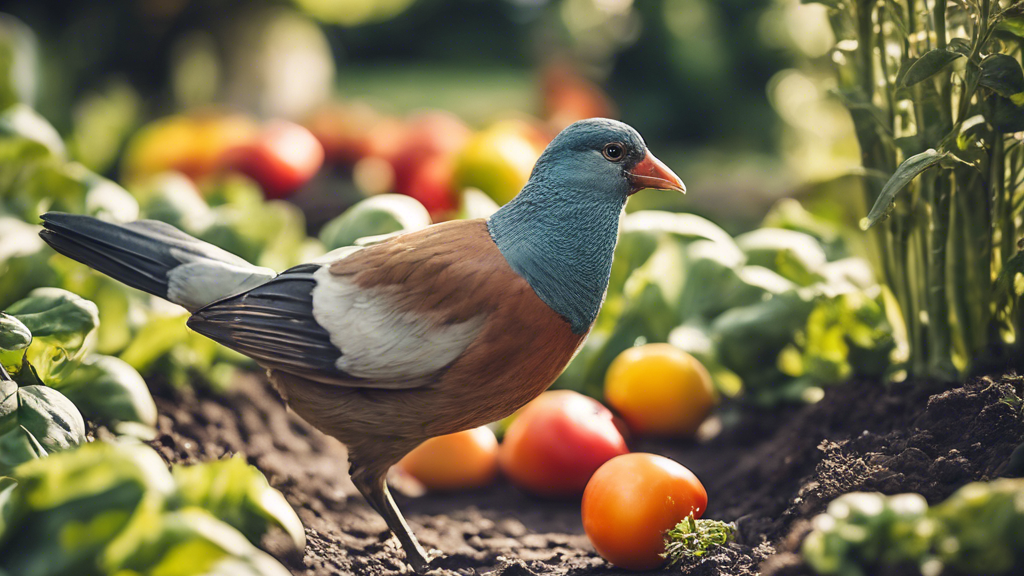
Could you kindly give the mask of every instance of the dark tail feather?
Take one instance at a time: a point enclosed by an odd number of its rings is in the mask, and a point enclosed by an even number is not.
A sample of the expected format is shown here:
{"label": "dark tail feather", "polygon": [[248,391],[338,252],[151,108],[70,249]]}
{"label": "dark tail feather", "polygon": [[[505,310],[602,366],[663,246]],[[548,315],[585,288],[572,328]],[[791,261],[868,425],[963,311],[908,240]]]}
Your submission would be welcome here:
{"label": "dark tail feather", "polygon": [[39,234],[54,250],[133,287],[167,299],[168,278],[166,272],[182,263],[170,253],[170,247],[197,241],[167,224],[153,221],[141,221],[126,225],[118,225],[86,216],[61,213],[47,213],[42,216],[44,229]]}

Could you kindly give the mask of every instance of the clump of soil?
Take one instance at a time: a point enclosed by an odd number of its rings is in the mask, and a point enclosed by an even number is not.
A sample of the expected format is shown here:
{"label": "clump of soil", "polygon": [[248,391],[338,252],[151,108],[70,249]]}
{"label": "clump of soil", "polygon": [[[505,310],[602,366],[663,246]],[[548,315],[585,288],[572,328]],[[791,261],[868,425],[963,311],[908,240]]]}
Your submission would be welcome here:
{"label": "clump of soil", "polygon": [[[694,470],[711,495],[707,517],[737,522],[740,539],[704,558],[653,573],[728,576],[810,574],[794,552],[807,529],[808,521],[835,497],[848,491],[919,492],[934,504],[965,483],[1004,475],[1010,454],[1024,438],[1024,420],[1017,399],[1023,380],[1007,375],[997,379],[981,379],[939,393],[920,386],[886,387],[874,382],[856,382],[829,390],[824,399],[815,405],[772,412],[744,412],[738,425],[703,443],[638,442],[633,450],[663,453]],[[268,477],[296,509],[307,530],[308,546],[302,554],[290,552],[275,538],[265,543],[297,576],[349,574],[383,576],[410,572],[385,524],[356,493],[348,479],[345,449],[288,412],[263,377],[248,375],[228,395],[159,393],[157,401],[160,410],[159,435],[152,443],[169,462],[206,461],[241,452]],[[633,574],[612,568],[596,555],[582,531],[578,502],[552,502],[529,498],[502,481],[485,490],[411,498],[397,495],[398,504],[424,546],[445,551],[440,568],[456,573],[493,572],[499,576],[608,574]]]}

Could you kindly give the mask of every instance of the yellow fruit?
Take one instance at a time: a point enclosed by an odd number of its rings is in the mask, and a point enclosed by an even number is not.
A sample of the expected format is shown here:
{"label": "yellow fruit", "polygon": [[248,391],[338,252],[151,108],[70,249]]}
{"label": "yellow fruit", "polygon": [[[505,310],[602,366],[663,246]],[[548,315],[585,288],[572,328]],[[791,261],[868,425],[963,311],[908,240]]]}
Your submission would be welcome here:
{"label": "yellow fruit", "polygon": [[532,127],[517,121],[505,121],[496,124],[487,129],[472,136],[457,158],[454,178],[458,189],[473,187],[481,189],[501,206],[513,199],[528,179],[535,163],[544,148],[537,143]]}
{"label": "yellow fruit", "polygon": [[255,123],[245,116],[228,114],[208,114],[192,116],[178,115],[158,119],[141,128],[132,138],[127,145],[123,162],[124,179],[131,180],[174,169],[193,178],[199,178],[216,170],[219,166],[223,155],[227,150],[249,142],[255,138],[258,129]]}
{"label": "yellow fruit", "polygon": [[650,435],[693,436],[700,425],[710,412],[717,400],[710,375],[703,365],[689,354],[669,344],[658,343],[631,348],[624,351],[610,365],[605,382],[605,399],[623,418],[635,433]]}

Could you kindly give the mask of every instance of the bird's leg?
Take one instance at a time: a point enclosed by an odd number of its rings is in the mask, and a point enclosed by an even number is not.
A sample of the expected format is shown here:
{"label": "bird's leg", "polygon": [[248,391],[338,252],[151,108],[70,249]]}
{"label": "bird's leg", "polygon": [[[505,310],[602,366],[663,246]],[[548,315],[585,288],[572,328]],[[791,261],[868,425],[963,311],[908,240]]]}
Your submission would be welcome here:
{"label": "bird's leg", "polygon": [[367,501],[384,519],[390,529],[397,537],[406,554],[407,561],[417,573],[423,574],[429,567],[429,561],[426,553],[413,534],[396,505],[387,486],[385,478],[381,476],[369,478],[357,473],[352,478],[354,484]]}

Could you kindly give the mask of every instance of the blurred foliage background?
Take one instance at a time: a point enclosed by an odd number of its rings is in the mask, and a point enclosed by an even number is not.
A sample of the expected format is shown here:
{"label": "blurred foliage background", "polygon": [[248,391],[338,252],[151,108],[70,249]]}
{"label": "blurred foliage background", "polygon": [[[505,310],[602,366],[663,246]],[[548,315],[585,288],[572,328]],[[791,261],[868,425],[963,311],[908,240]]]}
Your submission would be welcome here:
{"label": "blurred foliage background", "polygon": [[[735,232],[756,222],[775,198],[842,175],[856,162],[856,148],[846,110],[827,97],[831,70],[806,64],[823,58],[834,44],[823,7],[786,0],[306,0],[272,2],[261,0],[120,0],[106,1],[12,0],[4,3],[0,27],[15,78],[5,97],[30,103],[70,140],[72,158],[109,177],[118,178],[116,160],[129,133],[148,119],[217,104],[260,117],[304,118],[332,98],[357,99],[391,115],[429,107],[450,110],[476,128],[512,114],[552,116],[554,107],[593,106],[570,102],[576,76],[599,88],[604,103],[591,110],[616,116],[636,127],[693,192],[685,208],[728,218],[724,225]],[[650,194],[635,207],[649,207],[681,202],[668,194]]]}

